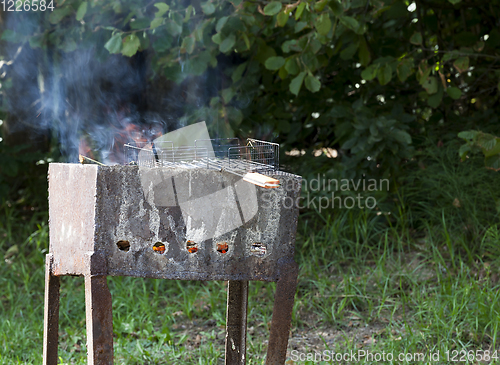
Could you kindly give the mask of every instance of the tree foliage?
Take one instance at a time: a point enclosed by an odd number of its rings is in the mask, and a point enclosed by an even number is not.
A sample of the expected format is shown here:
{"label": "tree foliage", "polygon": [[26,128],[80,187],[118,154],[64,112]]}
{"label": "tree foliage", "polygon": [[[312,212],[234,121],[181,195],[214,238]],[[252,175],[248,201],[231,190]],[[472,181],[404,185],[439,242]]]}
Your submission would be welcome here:
{"label": "tree foliage", "polygon": [[[44,50],[54,49],[60,54],[71,54],[83,49],[94,49],[96,58],[105,59],[114,55],[131,58],[144,53],[148,58],[150,82],[170,81],[179,84],[205,77],[208,73],[217,74],[217,91],[185,112],[186,121],[220,121],[219,127],[224,135],[259,133],[262,137],[277,138],[287,150],[294,148],[309,150],[334,147],[341,153],[335,161],[335,169],[348,177],[356,174],[397,175],[402,162],[410,158],[425,134],[444,139],[456,138],[456,132],[468,127],[496,129],[499,90],[500,62],[499,1],[443,0],[418,0],[414,2],[397,0],[299,0],[295,2],[232,0],[205,0],[156,2],[139,2],[130,0],[98,1],[67,0],[58,2],[54,11],[28,14],[30,25],[16,24],[3,30],[2,41]],[[491,125],[485,127],[486,118]]]}
{"label": "tree foliage", "polygon": [[482,152],[485,157],[485,164],[487,168],[497,171],[500,171],[500,138],[490,134],[479,131],[463,131],[458,134],[458,136],[466,141],[466,143],[460,147],[459,153],[463,162],[467,158],[469,153]]}

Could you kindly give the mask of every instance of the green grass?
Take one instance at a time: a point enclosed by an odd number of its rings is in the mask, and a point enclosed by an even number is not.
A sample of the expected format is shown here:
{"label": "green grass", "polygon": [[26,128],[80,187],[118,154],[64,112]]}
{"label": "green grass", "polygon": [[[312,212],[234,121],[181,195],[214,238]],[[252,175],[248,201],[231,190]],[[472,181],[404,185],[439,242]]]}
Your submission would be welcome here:
{"label": "green grass", "polygon": [[[320,217],[314,212],[303,213],[298,228],[296,257],[300,270],[289,348],[290,363],[325,363],[329,362],[292,361],[300,354],[329,351],[342,354],[363,351],[373,354],[392,353],[396,364],[430,363],[428,361],[397,361],[398,354],[417,356],[440,352],[441,359],[431,364],[447,364],[446,351],[453,357],[453,351],[494,351],[500,348],[500,226],[492,220],[473,220],[463,207],[449,205],[455,183],[452,171],[438,178],[439,188],[447,190],[440,198],[424,200],[417,190],[403,190],[406,195],[416,194],[422,200],[419,206],[405,195],[400,197],[399,214],[387,216],[364,211],[344,210]],[[226,287],[225,282],[188,282],[120,277],[110,277],[108,281],[113,299],[115,364],[223,364]],[[48,245],[48,228],[45,213],[27,214],[18,207],[3,204],[0,209],[3,213],[0,226],[0,364],[41,364],[43,317],[44,258]],[[61,283],[60,332],[59,355],[61,364],[86,364],[85,312],[83,278],[63,277]],[[251,282],[248,315],[248,364],[264,363],[273,303],[275,283]],[[470,187],[471,191],[464,191],[460,198],[464,205],[474,206],[474,211],[487,210],[495,217],[494,209],[483,207],[491,202],[485,197],[492,190]],[[373,364],[376,360],[364,357],[350,363]],[[429,209],[427,220],[421,208]],[[425,185],[434,183],[427,175]],[[452,362],[478,364],[474,361]],[[500,363],[492,360],[481,363]]]}

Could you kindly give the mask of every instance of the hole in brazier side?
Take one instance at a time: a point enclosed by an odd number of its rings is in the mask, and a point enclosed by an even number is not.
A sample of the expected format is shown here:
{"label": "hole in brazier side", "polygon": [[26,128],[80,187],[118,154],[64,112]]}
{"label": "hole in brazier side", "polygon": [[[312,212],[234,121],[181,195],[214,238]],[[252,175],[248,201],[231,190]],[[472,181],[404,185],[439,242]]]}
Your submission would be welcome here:
{"label": "hole in brazier side", "polygon": [[218,242],[216,248],[218,252],[224,254],[228,252],[228,243],[226,242]]}
{"label": "hole in brazier side", "polygon": [[156,242],[153,246],[153,250],[158,253],[161,254],[163,254],[164,253],[166,249],[164,244],[161,242]]}
{"label": "hole in brazier side", "polygon": [[263,256],[266,254],[267,250],[267,246],[259,242],[254,242],[256,243],[252,243],[250,250],[251,253],[256,256]]}
{"label": "hole in brazier side", "polygon": [[129,241],[125,240],[119,240],[116,244],[119,250],[123,251],[128,252],[130,248],[130,244]]}
{"label": "hole in brazier side", "polygon": [[186,243],[186,248],[189,253],[196,253],[198,250],[198,245],[194,241],[188,240]]}

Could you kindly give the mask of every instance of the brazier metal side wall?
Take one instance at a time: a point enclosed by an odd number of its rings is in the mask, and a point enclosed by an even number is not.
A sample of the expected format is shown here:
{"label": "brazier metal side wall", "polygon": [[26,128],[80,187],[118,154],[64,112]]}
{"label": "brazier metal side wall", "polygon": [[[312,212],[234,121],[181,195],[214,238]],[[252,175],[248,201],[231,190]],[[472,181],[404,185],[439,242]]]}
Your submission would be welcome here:
{"label": "brazier metal side wall", "polygon": [[135,166],[102,166],[54,163],[49,166],[50,249],[46,261],[44,341],[44,364],[57,364],[59,294],[59,277],[66,275],[85,276],[85,288],[88,364],[113,364],[112,301],[105,276],[129,276],[147,278],[191,280],[229,280],[226,332],[226,364],[245,364],[246,324],[248,280],[277,281],[267,359],[266,364],[284,364],[297,278],[297,265],[293,260],[298,211],[295,202],[300,192],[301,177],[281,172],[269,175],[280,180],[280,187],[273,189],[258,188],[235,175],[210,169],[146,168]]}

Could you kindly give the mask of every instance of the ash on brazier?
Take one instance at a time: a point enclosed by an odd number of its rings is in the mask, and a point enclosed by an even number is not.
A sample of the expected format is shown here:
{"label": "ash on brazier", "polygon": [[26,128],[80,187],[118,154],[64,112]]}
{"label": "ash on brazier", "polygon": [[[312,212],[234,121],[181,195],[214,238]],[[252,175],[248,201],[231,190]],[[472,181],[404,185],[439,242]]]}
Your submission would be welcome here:
{"label": "ash on brazier", "polygon": [[267,359],[266,364],[283,364],[285,360],[297,277],[297,266],[293,259],[298,210],[294,204],[284,202],[295,202],[299,195],[301,180],[299,176],[277,171],[267,175],[280,180],[280,186],[272,189],[261,188],[232,173],[199,167],[186,169],[181,167],[105,166],[52,163],[49,167],[50,248],[46,263],[45,320],[44,329],[44,364],[57,364],[59,288],[59,276],[78,275],[85,277],[88,364],[113,364],[112,303],[105,276],[129,276],[146,278],[189,280],[229,280],[226,338],[226,364],[245,364],[248,280],[277,281]]}

